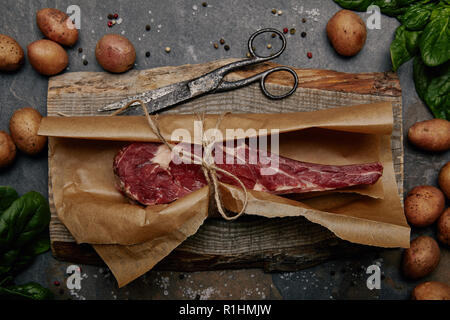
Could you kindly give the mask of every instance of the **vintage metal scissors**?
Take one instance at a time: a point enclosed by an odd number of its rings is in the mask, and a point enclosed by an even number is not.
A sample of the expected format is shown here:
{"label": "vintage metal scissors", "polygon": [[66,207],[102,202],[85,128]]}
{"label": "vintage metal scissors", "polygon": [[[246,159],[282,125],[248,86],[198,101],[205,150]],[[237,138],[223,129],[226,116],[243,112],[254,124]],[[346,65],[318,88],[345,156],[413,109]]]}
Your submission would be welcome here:
{"label": "vintage metal scissors", "polygon": [[[204,94],[220,92],[231,90],[245,86],[260,80],[261,87],[264,94],[271,99],[282,99],[291,95],[295,92],[298,86],[298,77],[295,71],[288,67],[276,67],[242,80],[234,81],[225,81],[224,78],[226,74],[246,66],[252,65],[274,59],[281,55],[286,47],[286,39],[283,33],[278,30],[270,28],[266,28],[258,31],[251,35],[248,41],[248,49],[251,56],[250,58],[228,64],[195,79],[184,81],[156,89],[151,91],[128,97],[125,99],[105,106],[99,109],[98,112],[116,110],[121,108],[134,100],[140,100],[147,103],[149,113],[153,113],[163,109]],[[292,88],[289,92],[279,95],[274,95],[267,90],[265,83],[267,76],[275,72],[288,71],[293,77],[294,83]],[[278,35],[282,42],[281,50],[267,57],[257,55],[252,44],[257,36],[269,32]]]}

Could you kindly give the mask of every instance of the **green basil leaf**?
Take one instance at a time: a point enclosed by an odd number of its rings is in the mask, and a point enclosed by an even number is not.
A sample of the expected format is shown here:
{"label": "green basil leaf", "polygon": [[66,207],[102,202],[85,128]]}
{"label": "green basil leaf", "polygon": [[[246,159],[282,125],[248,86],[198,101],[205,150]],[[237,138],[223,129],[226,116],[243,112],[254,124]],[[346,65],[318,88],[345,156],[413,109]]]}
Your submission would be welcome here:
{"label": "green basil leaf", "polygon": [[16,248],[20,248],[29,242],[39,234],[48,226],[50,219],[50,212],[47,200],[39,193],[31,191],[14,201],[11,206],[0,215],[0,253]]}
{"label": "green basil leaf", "polygon": [[396,30],[394,39],[390,47],[391,59],[394,72],[404,63],[411,59],[414,56],[408,51],[406,43],[406,30],[404,26],[399,26]]}
{"label": "green basil leaf", "polygon": [[427,26],[426,26],[420,39],[420,48],[422,59],[427,66],[438,66],[444,63],[450,59],[450,16],[439,16],[435,19],[430,21]]}
{"label": "green basil leaf", "polygon": [[420,98],[425,102],[432,112],[435,117],[450,120],[450,62],[438,67],[427,67],[418,55],[414,60],[413,71],[416,90]]}
{"label": "green basil leaf", "polygon": [[0,287],[0,297],[8,299],[43,300],[48,300],[54,297],[52,292],[48,289],[43,287],[39,284],[34,282],[31,282],[26,284],[6,287]]}
{"label": "green basil leaf", "polygon": [[0,186],[0,214],[8,208],[9,208],[14,201],[19,197],[16,191],[12,188],[8,186]]}
{"label": "green basil leaf", "polygon": [[429,21],[431,14],[431,10],[425,6],[411,6],[405,13],[405,14],[400,17],[400,20],[407,29],[415,31],[419,30],[423,30]]}

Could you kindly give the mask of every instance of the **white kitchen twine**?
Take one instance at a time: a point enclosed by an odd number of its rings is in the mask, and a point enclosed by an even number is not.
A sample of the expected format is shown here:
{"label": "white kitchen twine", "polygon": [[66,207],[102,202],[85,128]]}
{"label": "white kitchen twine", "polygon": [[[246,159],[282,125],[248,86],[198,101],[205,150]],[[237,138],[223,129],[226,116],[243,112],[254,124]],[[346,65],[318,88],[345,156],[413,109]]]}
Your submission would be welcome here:
{"label": "white kitchen twine", "polygon": [[[210,188],[213,192],[216,205],[219,212],[224,219],[230,221],[239,218],[244,212],[248,203],[248,192],[244,184],[238,177],[231,173],[216,166],[214,162],[214,158],[212,154],[215,142],[215,138],[212,134],[211,138],[202,137],[203,155],[203,159],[188,151],[183,150],[189,157],[194,158],[200,162],[202,167],[203,173],[207,181]],[[223,207],[219,187],[219,183],[216,171],[220,172],[232,178],[237,181],[244,192],[245,196],[245,200],[242,208],[239,213],[233,216],[228,216]],[[173,152],[173,148],[162,135],[158,126],[149,114],[145,103],[141,100],[133,100],[120,109],[109,115],[112,116],[118,115],[130,107],[134,103],[139,103],[143,110],[149,125],[152,130],[162,143],[163,143]],[[223,119],[229,112],[220,114],[220,115],[216,123],[215,129],[217,129]],[[204,130],[204,113],[198,116]],[[157,120],[157,114],[153,117]]]}

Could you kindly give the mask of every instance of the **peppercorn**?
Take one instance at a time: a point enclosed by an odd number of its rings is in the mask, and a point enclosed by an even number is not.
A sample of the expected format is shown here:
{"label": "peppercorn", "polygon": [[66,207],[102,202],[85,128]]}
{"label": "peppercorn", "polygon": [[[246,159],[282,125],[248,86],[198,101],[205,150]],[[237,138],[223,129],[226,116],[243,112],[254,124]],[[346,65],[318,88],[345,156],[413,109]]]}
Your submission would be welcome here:
{"label": "peppercorn", "polygon": [[283,11],[279,10],[278,9],[278,13],[277,11],[278,15],[282,15],[283,13]]}
{"label": "peppercorn", "polygon": [[267,48],[270,49],[272,48],[272,45],[271,44],[267,44]]}
{"label": "peppercorn", "polygon": [[184,274],[180,274],[179,277],[180,280],[183,280],[185,278]]}
{"label": "peppercorn", "polygon": [[116,12],[114,15],[114,19],[117,19],[118,18],[118,14]]}
{"label": "peppercorn", "polygon": [[307,34],[306,32],[302,32],[301,35],[301,37],[305,38]]}
{"label": "peppercorn", "polygon": [[87,60],[83,60],[83,65],[88,65],[88,61]]}
{"label": "peppercorn", "polygon": [[218,49],[219,47],[220,46],[216,43],[213,44],[213,45],[215,49]]}
{"label": "peppercorn", "polygon": [[309,52],[308,51],[307,56],[310,60],[312,58],[312,54],[313,53]]}
{"label": "peppercorn", "polygon": [[55,286],[59,286],[60,284],[61,283],[57,280],[55,280],[54,283]]}
{"label": "peppercorn", "polygon": [[203,2],[202,5],[203,7],[207,7],[207,3],[205,2]]}
{"label": "peppercorn", "polygon": [[273,32],[271,35],[272,38],[275,38],[276,36],[275,32],[274,34]]}
{"label": "peppercorn", "polygon": [[224,48],[227,52],[230,48],[230,46],[229,45],[225,45]]}
{"label": "peppercorn", "polygon": [[272,14],[276,14],[277,12],[277,10],[275,9],[273,9],[271,10]]}
{"label": "peppercorn", "polygon": [[83,52],[83,48],[79,47],[81,48],[78,48],[78,52],[81,53]]}
{"label": "peppercorn", "polygon": [[112,18],[113,20],[113,14],[109,13],[111,14],[108,14],[107,18],[111,20]]}
{"label": "peppercorn", "polygon": [[219,43],[223,45],[225,42],[225,41],[222,37],[219,42],[221,42]]}
{"label": "peppercorn", "polygon": [[151,27],[148,23],[145,28],[148,32],[151,28]]}
{"label": "peppercorn", "polygon": [[146,57],[150,57],[150,53],[148,50],[145,54]]}
{"label": "peppercorn", "polygon": [[109,26],[107,27],[112,27],[113,25],[112,21],[108,21],[107,25]]}
{"label": "peppercorn", "polygon": [[288,28],[285,27],[283,30],[283,33],[286,33],[284,34],[288,33],[289,29],[288,31]]}
{"label": "peppercorn", "polygon": [[293,35],[295,34],[296,30],[295,28],[291,28],[290,30],[290,34]]}
{"label": "peppercorn", "polygon": [[252,56],[248,51],[246,55],[247,58],[251,58]]}
{"label": "peppercorn", "polygon": [[168,54],[171,50],[171,48],[170,47],[166,47],[165,50]]}
{"label": "peppercorn", "polygon": [[302,23],[306,23],[307,19],[306,21],[306,18],[303,18],[302,21]]}

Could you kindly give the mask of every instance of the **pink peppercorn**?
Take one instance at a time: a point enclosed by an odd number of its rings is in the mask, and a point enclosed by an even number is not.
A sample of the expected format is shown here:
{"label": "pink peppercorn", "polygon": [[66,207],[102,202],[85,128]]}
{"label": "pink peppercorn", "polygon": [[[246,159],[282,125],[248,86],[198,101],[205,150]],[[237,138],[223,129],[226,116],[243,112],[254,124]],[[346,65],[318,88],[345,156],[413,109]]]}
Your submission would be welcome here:
{"label": "pink peppercorn", "polygon": [[108,21],[107,25],[109,26],[107,27],[112,27],[113,25],[112,21]]}
{"label": "pink peppercorn", "polygon": [[312,58],[312,54],[313,53],[309,52],[308,51],[307,56],[310,60]]}
{"label": "pink peppercorn", "polygon": [[118,14],[116,13],[113,15],[114,19],[117,19],[118,18]]}
{"label": "pink peppercorn", "polygon": [[285,34],[288,33],[289,29],[288,31],[288,28],[285,27],[283,30],[283,31]]}

